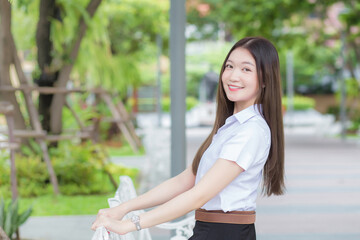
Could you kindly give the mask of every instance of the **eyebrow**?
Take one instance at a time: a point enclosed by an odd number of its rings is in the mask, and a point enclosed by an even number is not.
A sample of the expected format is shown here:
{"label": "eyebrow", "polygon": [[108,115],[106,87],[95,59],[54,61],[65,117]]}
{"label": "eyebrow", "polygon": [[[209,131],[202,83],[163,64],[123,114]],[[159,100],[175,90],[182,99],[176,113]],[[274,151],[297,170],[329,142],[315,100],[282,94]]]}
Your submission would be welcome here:
{"label": "eyebrow", "polygon": [[[243,61],[243,62],[240,63],[243,64],[247,64],[251,65],[255,67],[256,66],[252,63],[247,61]],[[227,62],[232,62],[233,64],[233,61],[229,59],[228,58]]]}

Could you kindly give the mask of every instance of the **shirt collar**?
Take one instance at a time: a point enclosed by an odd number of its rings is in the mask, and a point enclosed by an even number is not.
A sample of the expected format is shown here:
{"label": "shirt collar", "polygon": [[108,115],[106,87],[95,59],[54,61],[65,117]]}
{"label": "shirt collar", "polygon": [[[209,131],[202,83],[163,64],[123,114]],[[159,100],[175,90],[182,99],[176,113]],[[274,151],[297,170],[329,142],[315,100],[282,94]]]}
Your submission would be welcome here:
{"label": "shirt collar", "polygon": [[[255,105],[250,106],[247,108],[233,115],[241,124],[245,122],[249,119],[256,115],[263,115],[261,114],[262,110],[262,106],[257,104],[253,104]],[[260,112],[259,110],[260,108]]]}

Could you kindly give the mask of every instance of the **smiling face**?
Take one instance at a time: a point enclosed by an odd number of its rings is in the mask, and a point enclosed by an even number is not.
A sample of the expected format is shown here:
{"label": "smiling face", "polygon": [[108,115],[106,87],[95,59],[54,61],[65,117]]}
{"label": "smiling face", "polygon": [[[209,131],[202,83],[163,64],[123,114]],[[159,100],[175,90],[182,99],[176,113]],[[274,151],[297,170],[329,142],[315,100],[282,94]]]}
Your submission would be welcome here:
{"label": "smiling face", "polygon": [[259,90],[259,86],[257,73],[256,64],[255,60],[248,50],[240,47],[232,51],[227,60],[225,64],[225,68],[221,77],[223,87],[227,97],[230,101],[234,102],[234,114],[254,104],[258,94]]}

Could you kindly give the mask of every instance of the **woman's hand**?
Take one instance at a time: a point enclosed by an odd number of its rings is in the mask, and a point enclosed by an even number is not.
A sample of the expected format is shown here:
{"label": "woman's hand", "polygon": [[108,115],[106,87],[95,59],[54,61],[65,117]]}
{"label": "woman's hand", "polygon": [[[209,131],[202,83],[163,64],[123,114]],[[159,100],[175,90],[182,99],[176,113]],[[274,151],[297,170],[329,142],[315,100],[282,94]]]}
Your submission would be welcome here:
{"label": "woman's hand", "polygon": [[[97,216],[97,217],[94,223],[92,224],[91,229],[95,231],[98,228],[103,226],[104,227],[108,230],[114,232],[115,226],[119,225],[120,221],[118,221],[112,218],[102,215],[101,216]],[[124,233],[118,233],[121,234],[126,234]]]}
{"label": "woman's hand", "polygon": [[135,228],[132,223],[128,220],[121,221],[102,215],[99,216],[98,215],[94,223],[92,224],[91,229],[95,231],[98,227],[102,227],[102,226],[106,228],[106,230],[122,235],[135,230]]}
{"label": "woman's hand", "polygon": [[110,225],[112,221],[116,221],[115,219],[108,217],[104,215],[98,215],[96,218],[95,223],[94,221],[91,227],[91,229],[95,231],[97,228],[102,226],[106,228],[107,230]]}
{"label": "woman's hand", "polygon": [[91,229],[95,231],[97,227],[103,226],[108,229],[111,222],[116,222],[116,220],[120,220],[125,216],[127,212],[123,210],[123,209],[120,204],[119,206],[111,208],[101,209],[98,212],[96,219],[92,225]]}
{"label": "woman's hand", "polygon": [[122,210],[121,205],[116,207],[111,208],[101,209],[98,211],[97,218],[98,220],[98,217],[103,216],[118,220],[121,220],[127,213],[126,211]]}

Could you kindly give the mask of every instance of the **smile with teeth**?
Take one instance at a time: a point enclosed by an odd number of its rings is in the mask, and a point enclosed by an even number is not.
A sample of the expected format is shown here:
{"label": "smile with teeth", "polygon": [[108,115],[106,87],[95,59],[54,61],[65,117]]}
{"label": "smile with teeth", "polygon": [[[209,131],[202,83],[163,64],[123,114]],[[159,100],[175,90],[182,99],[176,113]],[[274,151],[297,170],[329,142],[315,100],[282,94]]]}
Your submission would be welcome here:
{"label": "smile with teeth", "polygon": [[228,85],[230,91],[237,91],[244,88],[245,87],[236,86],[232,85]]}

